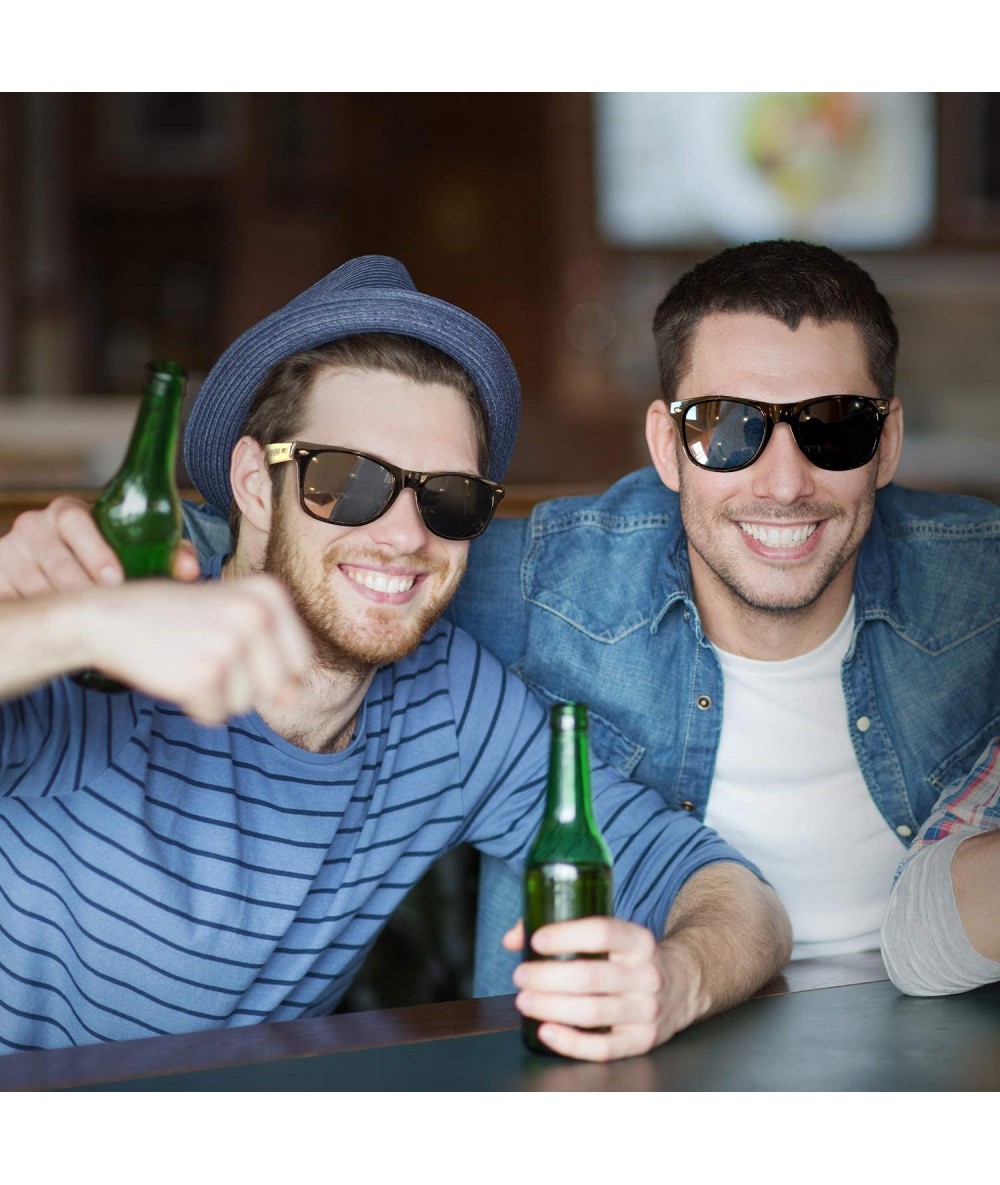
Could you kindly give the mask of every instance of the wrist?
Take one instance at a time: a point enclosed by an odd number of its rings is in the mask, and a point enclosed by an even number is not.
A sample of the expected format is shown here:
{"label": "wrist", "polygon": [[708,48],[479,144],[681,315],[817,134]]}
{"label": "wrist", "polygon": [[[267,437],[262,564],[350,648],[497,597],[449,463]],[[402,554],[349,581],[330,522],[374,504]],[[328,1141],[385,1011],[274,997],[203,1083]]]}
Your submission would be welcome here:
{"label": "wrist", "polygon": [[670,1005],[664,1011],[664,1017],[670,1020],[671,1032],[678,1032],[706,1016],[713,1010],[714,1002],[700,949],[695,936],[684,930],[677,930],[660,942],[661,964],[665,995]]}
{"label": "wrist", "polygon": [[99,666],[101,658],[106,656],[108,638],[114,635],[113,614],[108,601],[115,598],[114,590],[93,587],[50,597],[47,604],[44,623],[45,633],[54,658],[63,673]]}

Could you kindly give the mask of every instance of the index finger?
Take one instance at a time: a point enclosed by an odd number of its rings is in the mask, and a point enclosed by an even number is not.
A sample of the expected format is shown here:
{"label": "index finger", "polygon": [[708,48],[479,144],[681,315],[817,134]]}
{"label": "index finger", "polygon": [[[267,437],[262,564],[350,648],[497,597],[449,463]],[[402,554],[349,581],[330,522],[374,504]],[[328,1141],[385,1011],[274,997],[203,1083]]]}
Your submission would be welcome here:
{"label": "index finger", "polygon": [[[101,534],[87,505],[79,500],[67,497],[59,497],[50,504],[43,517],[49,519],[56,539],[62,542],[83,573],[94,583],[109,585],[120,584],[124,579],[124,573],[118,556]],[[66,556],[53,546],[51,552],[43,551],[39,557],[40,566],[48,572],[50,566],[60,565],[63,571],[52,574],[61,579],[57,587],[66,582]]]}
{"label": "index finger", "polygon": [[612,917],[600,916],[553,923],[541,927],[532,935],[531,946],[537,954],[545,956],[580,954],[639,954],[646,951],[654,941],[650,932],[641,926]]}

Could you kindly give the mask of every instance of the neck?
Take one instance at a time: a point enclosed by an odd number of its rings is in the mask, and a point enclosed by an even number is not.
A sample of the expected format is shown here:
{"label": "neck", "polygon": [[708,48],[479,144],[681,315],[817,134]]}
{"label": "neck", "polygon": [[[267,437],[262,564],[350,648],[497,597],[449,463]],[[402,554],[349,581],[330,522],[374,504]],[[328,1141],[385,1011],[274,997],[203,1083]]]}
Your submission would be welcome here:
{"label": "neck", "polygon": [[[332,670],[315,661],[294,704],[280,707],[270,703],[254,703],[254,709],[269,728],[290,743],[308,751],[322,753],[338,752],[347,747],[353,737],[356,718],[377,668]],[[238,544],[236,551],[222,566],[222,580],[228,583],[262,571]]]}
{"label": "neck", "polygon": [[297,701],[292,707],[277,708],[273,705],[255,705],[255,710],[272,730],[288,742],[310,752],[323,753],[339,752],[347,748],[353,738],[357,716],[374,675],[374,669],[362,677],[338,675],[327,672],[318,672],[314,669],[305,681]]}
{"label": "neck", "polygon": [[796,609],[766,609],[749,604],[735,593],[692,551],[690,555],[694,599],[705,635],[718,648],[729,653],[761,661],[782,661],[811,652],[832,636],[843,619],[851,600],[855,567],[854,561],[847,564],[813,603]]}

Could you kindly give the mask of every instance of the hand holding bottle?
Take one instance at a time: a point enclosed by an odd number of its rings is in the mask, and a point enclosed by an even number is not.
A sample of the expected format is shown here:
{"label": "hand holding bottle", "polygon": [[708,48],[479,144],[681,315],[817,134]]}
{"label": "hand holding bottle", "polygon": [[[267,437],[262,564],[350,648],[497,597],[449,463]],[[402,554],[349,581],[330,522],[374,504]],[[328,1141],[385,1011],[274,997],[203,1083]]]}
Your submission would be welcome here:
{"label": "hand holding bottle", "polygon": [[[532,935],[532,948],[539,957],[521,962],[513,976],[519,992],[514,1003],[524,1017],[531,1019],[539,1040],[554,1053],[583,1060],[604,1061],[646,1052],[661,1040],[663,1011],[675,1005],[666,992],[669,955],[645,927],[614,917],[590,917],[544,925]],[[524,930],[520,922],[504,936],[504,946],[512,951],[522,947]],[[675,979],[673,987],[681,989],[681,982]],[[688,1011],[677,1011],[678,1021]]]}
{"label": "hand holding bottle", "polygon": [[[60,495],[43,509],[24,512],[15,519],[8,533],[0,538],[0,600],[24,599],[59,591],[68,591],[93,585],[116,586],[125,580],[124,570],[116,553],[100,533],[88,504],[75,497]],[[200,571],[195,550],[190,541],[182,540],[175,547],[170,574],[175,580],[190,581],[199,579]]]}

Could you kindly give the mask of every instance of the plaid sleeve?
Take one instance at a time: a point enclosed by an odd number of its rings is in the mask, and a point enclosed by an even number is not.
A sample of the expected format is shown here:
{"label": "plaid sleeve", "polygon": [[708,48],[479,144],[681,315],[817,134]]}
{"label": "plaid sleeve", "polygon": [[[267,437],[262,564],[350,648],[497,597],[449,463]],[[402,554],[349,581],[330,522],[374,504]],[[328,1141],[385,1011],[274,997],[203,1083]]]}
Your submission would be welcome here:
{"label": "plaid sleeve", "polygon": [[969,775],[943,792],[908,851],[896,874],[896,879],[920,849],[933,842],[955,834],[980,832],[1000,828],[1000,735],[987,745]]}

